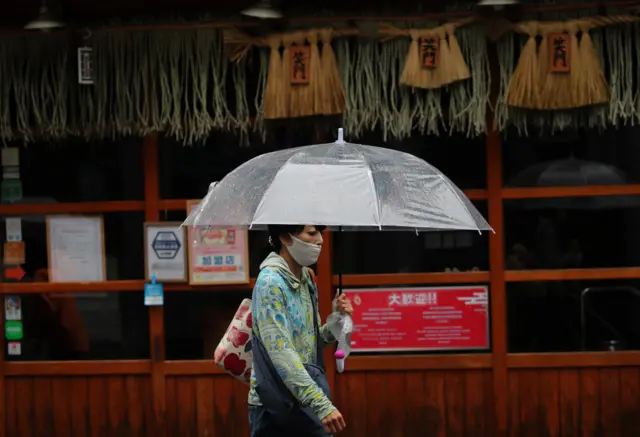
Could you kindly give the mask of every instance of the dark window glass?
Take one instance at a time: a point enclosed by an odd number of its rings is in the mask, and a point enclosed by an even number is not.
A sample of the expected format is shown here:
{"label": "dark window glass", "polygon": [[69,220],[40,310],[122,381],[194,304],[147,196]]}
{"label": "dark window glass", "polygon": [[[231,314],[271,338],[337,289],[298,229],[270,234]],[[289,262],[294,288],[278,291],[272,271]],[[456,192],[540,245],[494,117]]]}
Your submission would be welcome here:
{"label": "dark window glass", "polygon": [[213,359],[215,349],[222,338],[232,320],[235,313],[243,299],[251,297],[251,289],[241,290],[219,290],[211,291],[204,286],[197,291],[173,291],[165,293],[164,319],[165,323],[166,358],[170,360],[193,359]]}
{"label": "dark window glass", "polygon": [[[276,150],[313,144],[315,128],[311,128],[292,133],[277,128],[272,131],[264,144],[258,139],[251,142],[250,146],[242,147],[236,137],[222,134],[216,134],[209,138],[203,146],[185,147],[169,138],[163,137],[160,141],[160,192],[162,198],[182,198],[189,199],[202,198],[206,193],[210,183],[221,179],[228,173],[246,161],[261,154]],[[400,150],[413,154],[425,160],[443,172],[461,188],[486,188],[485,142],[484,138],[468,139],[460,135],[426,136],[417,134],[404,141],[389,139],[386,143],[378,132],[366,135],[354,142]],[[333,140],[336,134],[328,134],[329,141]]]}
{"label": "dark window glass", "polygon": [[[123,212],[121,213],[109,213],[99,214],[103,217],[104,227],[104,240],[106,260],[106,280],[144,279],[144,255],[143,234],[144,212]],[[22,266],[26,273],[24,281],[31,281],[39,270],[48,269],[46,219],[46,215],[29,215],[21,217],[22,229],[22,236],[25,246],[25,255],[26,263]],[[0,218],[0,241],[6,241],[6,233],[5,218]]]}
{"label": "dark window glass", "polygon": [[612,128],[603,132],[587,130],[559,132],[542,136],[520,137],[511,132],[503,141],[503,182],[505,186],[512,187],[576,186],[597,185],[618,185],[640,183],[640,149],[637,145],[640,140],[640,127],[625,127],[618,129]]}
{"label": "dark window glass", "polygon": [[[334,273],[340,272],[347,274],[404,273],[488,270],[488,234],[469,231],[449,232],[424,232],[417,234],[413,232],[368,232],[336,232],[332,233],[333,249],[333,265]],[[486,202],[473,202],[483,216],[487,217]]]}
{"label": "dark window glass", "polygon": [[640,280],[603,280],[575,281],[556,281],[511,283],[507,284],[508,320],[508,340],[510,352],[552,352],[624,350],[640,350],[640,319],[636,316],[640,311]]}
{"label": "dark window glass", "polygon": [[22,188],[22,198],[19,203],[39,203],[132,200],[140,200],[144,198],[144,189],[141,138],[122,139],[115,142],[95,142],[89,143],[79,138],[71,138],[61,143],[32,144],[27,147],[20,146],[19,150],[20,160],[19,171]]}
{"label": "dark window glass", "polygon": [[635,266],[640,265],[640,234],[637,230],[637,224],[640,220],[640,196],[588,196],[586,197],[506,200],[504,206],[505,221],[506,268],[511,270],[530,269],[557,269]]}
{"label": "dark window glass", "polygon": [[160,197],[164,198],[183,199],[198,199],[205,196],[211,182],[220,180],[230,172],[240,165],[256,156],[269,152],[290,147],[308,145],[313,143],[313,129],[301,132],[288,132],[281,128],[273,128],[264,144],[259,138],[252,138],[249,145],[242,145],[237,137],[231,134],[215,133],[203,144],[190,147],[186,147],[169,137],[160,137],[159,142],[160,149],[159,168]]}
{"label": "dark window glass", "polygon": [[458,186],[462,189],[473,189],[486,188],[486,150],[484,137],[468,138],[459,134],[436,136],[423,135],[416,133],[409,138],[401,140],[390,138],[385,142],[379,133],[370,133],[355,141],[357,143],[378,146],[406,152],[425,160],[442,172]]}
{"label": "dark window glass", "polygon": [[[43,293],[12,296],[10,302],[15,302],[15,297],[19,300],[21,316],[21,321],[9,321],[5,323],[22,325],[23,336],[18,340],[4,339],[5,354],[7,361],[88,360],[145,359],[150,358],[149,347],[149,331],[148,312],[144,304],[143,292],[91,292],[89,293]],[[19,342],[20,355],[14,355],[16,349],[15,342]],[[5,316],[9,312],[5,295]]]}

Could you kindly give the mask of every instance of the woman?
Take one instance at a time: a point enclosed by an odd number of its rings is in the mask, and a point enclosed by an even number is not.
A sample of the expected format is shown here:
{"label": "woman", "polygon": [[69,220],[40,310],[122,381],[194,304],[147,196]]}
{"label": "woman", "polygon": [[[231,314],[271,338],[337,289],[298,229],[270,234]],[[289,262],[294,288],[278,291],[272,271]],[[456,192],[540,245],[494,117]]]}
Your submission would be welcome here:
{"label": "woman", "polygon": [[[336,341],[327,326],[319,326],[318,300],[317,291],[307,267],[317,263],[323,242],[322,227],[309,225],[291,226],[269,226],[269,240],[272,251],[263,262],[253,291],[252,306],[253,328],[253,366],[249,396],[249,413],[251,437],[291,436],[300,437],[319,437],[342,431],[346,425],[342,415],[330,401],[327,381],[324,373],[323,346]],[[353,313],[352,303],[342,294],[338,300],[337,310],[347,314]]]}

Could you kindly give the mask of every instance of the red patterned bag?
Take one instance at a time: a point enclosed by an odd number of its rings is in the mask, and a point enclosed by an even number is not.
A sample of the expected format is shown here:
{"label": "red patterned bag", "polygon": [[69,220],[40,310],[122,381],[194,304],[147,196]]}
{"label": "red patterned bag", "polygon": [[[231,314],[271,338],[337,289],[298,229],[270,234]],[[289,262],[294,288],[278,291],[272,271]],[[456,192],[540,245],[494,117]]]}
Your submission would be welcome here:
{"label": "red patterned bag", "polygon": [[251,340],[252,330],[251,299],[244,299],[237,311],[225,334],[216,349],[214,355],[214,360],[217,366],[237,379],[249,385],[252,366]]}
{"label": "red patterned bag", "polygon": [[[247,384],[250,384],[250,379],[252,367],[252,355],[251,348],[252,326],[251,303],[251,299],[244,299],[237,311],[225,334],[215,350],[214,359],[216,365],[237,379]],[[312,269],[306,268],[313,282],[316,283],[316,279],[315,274]]]}

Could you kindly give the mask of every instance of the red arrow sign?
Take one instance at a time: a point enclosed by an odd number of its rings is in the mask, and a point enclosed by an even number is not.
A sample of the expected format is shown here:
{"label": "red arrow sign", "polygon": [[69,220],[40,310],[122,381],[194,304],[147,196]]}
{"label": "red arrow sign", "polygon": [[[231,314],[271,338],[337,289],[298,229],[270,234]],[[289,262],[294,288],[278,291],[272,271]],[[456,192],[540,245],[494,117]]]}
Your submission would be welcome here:
{"label": "red arrow sign", "polygon": [[4,276],[6,280],[12,280],[19,281],[25,276],[25,272],[24,271],[19,264],[14,266],[5,266],[5,272]]}

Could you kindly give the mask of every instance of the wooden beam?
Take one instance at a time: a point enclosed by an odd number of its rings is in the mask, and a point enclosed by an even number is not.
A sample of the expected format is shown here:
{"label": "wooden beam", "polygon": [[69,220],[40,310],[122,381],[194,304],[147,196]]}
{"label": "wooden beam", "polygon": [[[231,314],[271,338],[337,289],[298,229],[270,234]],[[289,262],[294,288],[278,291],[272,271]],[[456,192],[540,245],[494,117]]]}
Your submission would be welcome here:
{"label": "wooden beam", "polygon": [[636,367],[640,366],[640,351],[620,351],[616,352],[590,352],[568,353],[541,353],[509,354],[507,357],[507,368],[512,369],[545,368],[575,368],[598,367],[613,367],[632,366]]}
{"label": "wooden beam", "polygon": [[[506,437],[508,430],[508,378],[506,365],[507,343],[507,313],[506,290],[504,275],[504,224],[502,192],[502,147],[500,133],[494,129],[494,113],[487,107],[486,160],[489,222],[495,232],[489,234],[489,249],[491,324],[492,346],[494,418],[493,436]],[[495,103],[498,93],[498,67],[496,46],[492,45],[490,50],[490,65],[492,81],[491,100]]]}
{"label": "wooden beam", "polygon": [[510,282],[550,281],[583,280],[630,279],[636,279],[640,278],[640,267],[620,267],[618,268],[571,269],[563,270],[514,270],[505,272],[505,281]]}
{"label": "wooden beam", "polygon": [[502,195],[503,199],[521,199],[544,198],[579,197],[605,196],[620,195],[640,195],[640,184],[634,185],[604,185],[598,186],[594,185],[588,186],[575,186],[565,187],[561,186],[553,187],[534,187],[512,188],[506,188],[502,189]]}
{"label": "wooden beam", "polygon": [[58,214],[102,213],[113,212],[145,211],[145,201],[105,201],[103,202],[81,202],[59,203],[25,204],[0,204],[0,216],[11,215],[35,215]]}
{"label": "wooden beam", "polygon": [[[0,295],[5,294],[59,293],[76,293],[99,292],[143,292],[145,280],[119,280],[117,281],[91,282],[85,283],[48,283],[44,282],[20,283],[0,283]],[[207,286],[207,290],[238,290],[245,291],[253,287],[256,279],[252,278],[250,284],[230,285],[217,285]],[[202,290],[202,286],[193,286],[186,284],[164,284],[164,290],[169,292]]]}
{"label": "wooden beam", "polygon": [[[149,320],[151,363],[151,371],[154,421],[155,429],[155,435],[162,437],[166,436],[166,381],[164,373],[165,345],[164,320],[163,306],[154,306],[149,308]],[[160,213],[159,203],[158,146],[157,133],[146,136],[143,140],[144,174],[145,204],[145,221],[150,222],[158,221]]]}
{"label": "wooden beam", "polygon": [[489,369],[492,365],[492,355],[488,353],[482,354],[439,355],[390,355],[380,356],[358,355],[352,355],[346,360],[345,367],[345,372],[366,371],[395,371],[428,370],[469,369]]}
{"label": "wooden beam", "polygon": [[102,375],[149,375],[151,371],[151,362],[148,360],[119,360],[117,361],[51,361],[29,362],[10,362],[5,364],[5,374],[8,376],[79,376]]}
{"label": "wooden beam", "polygon": [[[332,300],[334,296],[334,290],[332,272],[332,236],[330,231],[326,230],[323,234],[324,239],[323,248],[317,266],[317,278],[319,294],[319,309],[322,322],[326,321],[326,318],[332,313]],[[334,355],[335,347],[325,347],[324,356],[327,378],[332,392],[335,397],[336,368]]]}
{"label": "wooden beam", "polygon": [[[385,285],[394,286],[420,285],[431,284],[479,283],[485,283],[489,282],[489,272],[469,272],[447,273],[443,272],[423,273],[380,274],[357,274],[343,275],[343,287],[364,287]],[[338,286],[338,275],[333,275],[333,284]]]}

